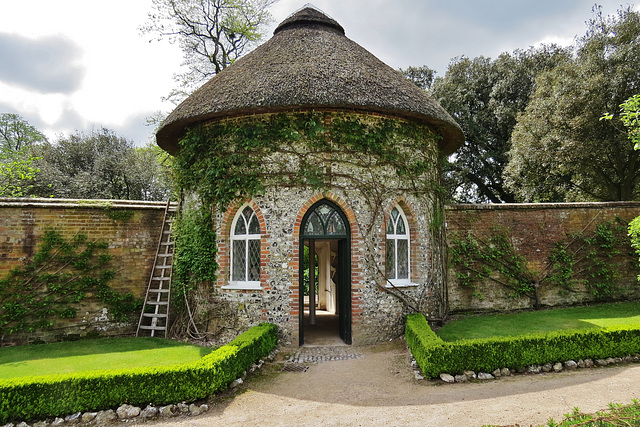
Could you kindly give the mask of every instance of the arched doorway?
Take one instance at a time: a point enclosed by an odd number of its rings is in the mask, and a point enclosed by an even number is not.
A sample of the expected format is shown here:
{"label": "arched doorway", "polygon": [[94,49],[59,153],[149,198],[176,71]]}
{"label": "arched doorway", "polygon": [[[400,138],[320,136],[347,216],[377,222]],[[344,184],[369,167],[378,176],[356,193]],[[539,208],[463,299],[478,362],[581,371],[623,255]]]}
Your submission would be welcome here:
{"label": "arched doorway", "polygon": [[[299,345],[305,344],[305,329],[314,331],[321,327],[326,328],[321,332],[327,334],[336,333],[346,344],[351,344],[351,251],[350,228],[345,213],[335,204],[326,198],[315,203],[305,214],[302,220],[299,244],[299,297]],[[322,309],[324,324],[319,326],[317,312]]]}

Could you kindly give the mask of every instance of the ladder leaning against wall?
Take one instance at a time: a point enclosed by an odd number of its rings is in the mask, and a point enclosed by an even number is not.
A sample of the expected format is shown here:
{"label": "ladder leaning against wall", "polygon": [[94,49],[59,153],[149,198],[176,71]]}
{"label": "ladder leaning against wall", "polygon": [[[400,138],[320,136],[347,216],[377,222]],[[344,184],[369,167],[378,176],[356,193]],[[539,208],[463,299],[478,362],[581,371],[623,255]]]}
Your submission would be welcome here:
{"label": "ladder leaning against wall", "polygon": [[136,336],[167,337],[169,322],[169,315],[171,291],[171,280],[173,260],[174,243],[171,237],[173,219],[177,209],[177,205],[168,200],[165,210],[163,222],[153,267],[146,293],[143,307],[139,321]]}

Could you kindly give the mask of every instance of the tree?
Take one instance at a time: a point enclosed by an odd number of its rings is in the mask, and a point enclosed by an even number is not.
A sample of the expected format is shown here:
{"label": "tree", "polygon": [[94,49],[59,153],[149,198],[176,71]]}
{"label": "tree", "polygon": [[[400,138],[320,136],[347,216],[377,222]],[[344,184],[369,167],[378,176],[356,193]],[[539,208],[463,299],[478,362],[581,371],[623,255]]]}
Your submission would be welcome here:
{"label": "tree", "polygon": [[2,113],[0,116],[0,150],[5,152],[12,151],[19,151],[26,147],[28,147],[35,143],[46,141],[46,137],[38,130],[17,114],[9,113]]}
{"label": "tree", "polygon": [[[628,136],[634,145],[634,150],[640,150],[640,94],[636,94],[628,99],[620,105],[621,111],[620,119],[628,130]],[[628,232],[632,246],[635,250],[636,254],[640,255],[640,215],[631,221],[628,228]],[[607,114],[601,119],[611,120],[614,118],[614,114]],[[640,282],[640,275],[638,279]]]}
{"label": "tree", "polygon": [[622,112],[620,118],[623,123],[628,129],[628,137],[634,144],[634,150],[640,150],[640,93],[630,98],[620,105]]}
{"label": "tree", "polygon": [[446,184],[453,200],[464,202],[515,202],[514,192],[504,185],[503,171],[508,162],[507,153],[511,145],[511,135],[518,114],[525,109],[535,85],[535,79],[542,72],[550,69],[567,60],[570,54],[567,49],[554,45],[543,46],[501,54],[495,61],[485,57],[470,58],[464,57],[454,58],[449,65],[445,76],[436,78],[429,93],[458,121],[465,133],[466,140],[462,147],[450,158],[445,173]]}
{"label": "tree", "polygon": [[429,90],[431,87],[435,78],[436,71],[433,70],[427,66],[425,65],[419,67],[415,67],[411,66],[404,70],[400,69],[399,71],[403,74],[410,80],[419,87],[425,90]]}
{"label": "tree", "polygon": [[140,29],[144,34],[156,34],[160,39],[165,38],[178,43],[183,53],[183,65],[187,67],[187,71],[174,76],[180,87],[173,91],[168,98],[180,101],[194,88],[210,77],[220,72],[253,46],[261,39],[263,29],[271,20],[271,16],[267,9],[278,0],[153,0],[153,12],[149,13],[147,23]]}
{"label": "tree", "polygon": [[14,152],[8,152],[4,153],[0,151],[0,197],[20,197],[26,195],[33,185],[32,181],[35,177],[38,171],[33,165],[34,159],[26,154],[22,151]]}
{"label": "tree", "polygon": [[37,171],[33,164],[35,160],[28,149],[37,142],[46,141],[46,137],[19,115],[10,113],[1,113],[0,118],[0,197],[20,197],[26,195],[32,185],[32,181]]}
{"label": "tree", "polygon": [[628,143],[627,134],[619,119],[599,120],[604,112],[615,111],[622,102],[637,92],[640,82],[640,14],[629,7],[618,11],[615,16],[604,17],[600,8],[594,8],[594,17],[589,21],[587,34],[578,41],[575,58],[541,75],[537,80],[536,89],[526,110],[519,118],[513,133],[509,164],[505,171],[508,187],[523,201],[583,201],[634,200],[640,196],[640,154]]}
{"label": "tree", "polygon": [[103,128],[88,134],[78,133],[61,138],[53,144],[47,142],[36,146],[32,149],[38,158],[36,164],[39,169],[31,194],[43,197],[78,198],[158,200],[166,199],[170,193],[170,189],[166,182],[160,181],[161,165],[157,162],[161,155],[160,150],[150,148],[136,149],[131,141],[117,135],[113,131]]}
{"label": "tree", "polygon": [[132,173],[132,179],[138,191],[136,198],[143,200],[166,200],[172,196],[174,190],[172,172],[173,157],[154,143],[151,143],[143,147],[138,147],[134,148],[132,155],[128,164]]}

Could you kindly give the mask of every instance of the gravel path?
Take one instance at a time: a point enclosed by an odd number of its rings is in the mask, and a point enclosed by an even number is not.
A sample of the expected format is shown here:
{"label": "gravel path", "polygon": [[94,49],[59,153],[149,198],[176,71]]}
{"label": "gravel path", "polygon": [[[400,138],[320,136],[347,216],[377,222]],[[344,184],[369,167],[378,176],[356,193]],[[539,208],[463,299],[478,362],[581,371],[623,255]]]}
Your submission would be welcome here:
{"label": "gravel path", "polygon": [[[450,426],[517,425],[524,426],[544,424],[551,418],[559,420],[575,406],[588,413],[606,409],[609,402],[630,403],[633,398],[640,398],[640,365],[634,364],[537,375],[517,375],[487,382],[444,384],[440,381],[415,380],[410,364],[410,356],[403,341],[397,341],[373,347],[342,347],[332,350],[334,360],[320,361],[322,350],[313,349],[282,351],[276,361],[265,365],[261,372],[250,377],[236,392],[218,396],[210,401],[211,411],[198,417],[158,421],[150,424],[161,426],[300,426],[304,425],[349,426],[391,425],[396,426]],[[282,368],[295,362],[309,369],[282,373]]]}

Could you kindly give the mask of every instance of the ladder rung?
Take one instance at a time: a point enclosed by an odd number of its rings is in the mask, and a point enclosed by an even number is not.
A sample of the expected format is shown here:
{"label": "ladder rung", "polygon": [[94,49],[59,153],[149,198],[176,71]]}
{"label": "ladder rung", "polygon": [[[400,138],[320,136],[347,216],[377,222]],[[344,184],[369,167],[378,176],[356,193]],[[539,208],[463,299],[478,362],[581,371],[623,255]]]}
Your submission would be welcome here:
{"label": "ladder rung", "polygon": [[[155,331],[164,332],[165,337],[168,329],[166,324],[169,318],[169,301],[158,301],[161,299],[167,299],[170,295],[171,277],[173,253],[167,253],[172,250],[175,245],[171,238],[172,230],[172,225],[176,220],[173,214],[178,211],[178,207],[174,206],[167,202],[164,221],[161,231],[161,236],[153,268],[158,270],[152,272],[147,291],[147,299],[152,294],[156,296],[145,301],[138,325],[138,331],[143,330],[147,330],[151,332],[146,335],[155,336]],[[150,325],[142,325],[143,318],[150,319]],[[157,323],[165,323],[165,326],[157,325]],[[167,319],[162,322],[157,319]],[[165,310],[158,307],[167,307]],[[163,310],[166,313],[158,313]]]}

